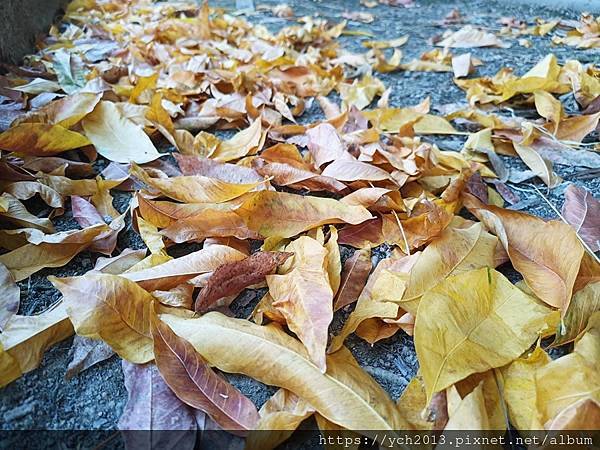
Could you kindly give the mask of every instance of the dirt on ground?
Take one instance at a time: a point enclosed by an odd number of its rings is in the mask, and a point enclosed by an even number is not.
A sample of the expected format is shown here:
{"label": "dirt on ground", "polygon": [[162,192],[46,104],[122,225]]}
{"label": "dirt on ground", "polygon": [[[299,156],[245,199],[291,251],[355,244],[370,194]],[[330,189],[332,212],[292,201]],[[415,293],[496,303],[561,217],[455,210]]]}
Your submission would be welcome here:
{"label": "dirt on ground", "polygon": [[[39,368],[25,375],[2,390],[0,394],[0,429],[115,429],[127,398],[120,361],[117,356],[96,365],[69,380],[65,379],[65,370],[70,360],[71,338],[56,345],[46,353]],[[500,17],[513,17],[530,21],[536,18],[578,18],[580,11],[553,9],[487,1],[417,0],[414,8],[379,6],[368,10],[359,4],[359,0],[343,1],[292,0],[288,2],[297,17],[314,14],[338,23],[344,11],[367,11],[375,15],[375,21],[370,24],[349,21],[349,29],[371,33],[378,39],[388,39],[407,34],[411,37],[403,49],[405,59],[409,60],[432,48],[428,40],[444,31],[438,22],[456,7],[464,17],[466,22],[498,31]],[[418,369],[412,338],[401,332],[372,346],[353,335],[347,341],[348,347],[364,368],[397,400]],[[480,75],[494,75],[502,66],[512,67],[517,74],[522,74],[547,54],[554,53],[561,64],[567,59],[577,59],[583,63],[598,62],[598,52],[552,45],[549,37],[528,37],[533,45],[529,48],[521,47],[515,39],[506,39],[513,45],[509,48],[491,48],[469,49],[473,55],[485,63],[477,69]],[[390,106],[408,106],[417,104],[429,96],[434,110],[445,105],[465,101],[465,94],[452,82],[452,73],[416,72],[395,72],[378,75],[391,90]],[[30,314],[41,311],[56,301],[60,295],[45,278],[49,275],[64,276],[82,274],[91,269],[97,256],[84,251],[63,268],[42,270],[20,284],[22,299],[20,314]],[[600,154],[589,154],[586,165],[574,165],[572,160],[555,166],[555,170],[566,182],[546,195],[559,210],[562,205],[564,188],[571,182],[584,187],[596,196],[600,195],[600,179],[582,176],[587,169],[600,167]],[[517,192],[522,201],[512,207],[546,218],[556,218],[556,213],[536,192],[525,186]],[[239,374],[228,378],[260,407],[275,390]],[[262,294],[258,291],[246,291],[232,304],[232,310],[240,317],[247,317]],[[290,23],[287,19],[274,17],[270,11],[259,11],[246,15],[249,21],[267,26],[272,32]],[[443,150],[461,150],[465,136],[442,137],[429,136],[423,139],[436,143]],[[117,248],[143,248],[143,244],[130,225],[121,234]],[[364,52],[360,36],[342,36],[340,43],[353,51]],[[321,108],[315,102],[301,119],[301,123],[311,123],[322,118]],[[57,219],[57,229],[74,228],[72,218],[66,215]],[[527,170],[522,161],[512,158],[504,158],[509,167],[517,171]],[[116,193],[117,210],[124,211],[128,202],[128,194]],[[520,277],[507,266],[499,269],[514,281]],[[233,2],[210,1],[213,7],[233,8]],[[374,258],[381,259],[388,250],[384,247],[374,253]],[[335,318],[334,330],[339,329],[344,313]],[[260,1],[256,4],[276,5],[278,1]],[[343,251],[346,257],[351,251]]]}

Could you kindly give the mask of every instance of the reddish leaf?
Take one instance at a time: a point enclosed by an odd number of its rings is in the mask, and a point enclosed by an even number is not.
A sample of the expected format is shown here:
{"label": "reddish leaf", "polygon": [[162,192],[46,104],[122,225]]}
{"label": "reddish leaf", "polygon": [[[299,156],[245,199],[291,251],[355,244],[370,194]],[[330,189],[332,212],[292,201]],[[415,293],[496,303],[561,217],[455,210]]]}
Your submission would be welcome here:
{"label": "reddish leaf", "polygon": [[180,400],[192,407],[204,411],[224,429],[235,432],[241,432],[254,428],[259,418],[255,405],[237,389],[212,370],[205,360],[197,353],[191,344],[176,335],[169,326],[156,319],[153,323],[154,352],[157,365],[166,383]]}
{"label": "reddish leaf", "polygon": [[258,252],[240,261],[224,264],[216,269],[208,280],[207,285],[202,290],[196,301],[195,307],[196,311],[203,311],[220,299],[229,296],[238,294],[247,287],[264,281],[266,276],[273,272],[275,268],[287,260],[293,254],[285,252]]}
{"label": "reddish leaf", "polygon": [[582,239],[590,248],[594,252],[600,251],[600,202],[593,197],[591,193],[584,189],[571,184],[565,191],[565,202],[562,210],[562,214],[565,219],[575,230]]}

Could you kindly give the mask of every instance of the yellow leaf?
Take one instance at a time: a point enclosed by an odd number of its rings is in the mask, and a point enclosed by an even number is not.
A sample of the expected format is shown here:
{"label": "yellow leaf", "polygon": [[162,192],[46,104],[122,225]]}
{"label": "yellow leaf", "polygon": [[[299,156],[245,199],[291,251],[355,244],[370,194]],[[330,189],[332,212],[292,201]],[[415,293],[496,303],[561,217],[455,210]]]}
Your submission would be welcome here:
{"label": "yellow leaf", "polygon": [[535,90],[534,95],[535,105],[539,115],[553,123],[555,125],[554,132],[555,134],[563,114],[563,110],[562,103],[551,94],[542,90]]}
{"label": "yellow leaf", "polygon": [[450,275],[456,275],[469,270],[485,267],[496,267],[495,259],[496,247],[498,240],[484,230],[481,224],[474,223],[464,228],[449,226],[439,237],[426,247],[410,272],[410,276],[407,287],[400,304],[402,308],[416,316],[419,299],[426,292],[437,285]]}
{"label": "yellow leaf", "polygon": [[254,430],[250,432],[246,438],[245,450],[269,450],[274,448],[289,438],[302,422],[314,413],[314,409],[305,401],[286,389],[279,389],[261,408],[259,412],[260,418]]}
{"label": "yellow leaf", "polygon": [[230,139],[226,141],[221,142],[216,149],[210,156],[213,159],[223,162],[234,160],[248,155],[257,153],[261,148],[265,138],[262,132],[261,118],[258,118],[247,128],[239,132]]}
{"label": "yellow leaf", "polygon": [[236,210],[236,214],[242,218],[249,229],[255,231],[264,237],[291,237],[315,227],[327,224],[343,223],[356,224],[361,223],[372,218],[368,210],[361,206],[352,206],[333,199],[312,197],[272,191],[260,191],[248,194],[240,207]]}
{"label": "yellow leaf", "polygon": [[137,218],[137,223],[140,235],[142,239],[152,254],[166,254],[165,249],[165,245],[163,241],[163,237],[158,231],[157,227],[146,221],[140,217]]}
{"label": "yellow leaf", "polygon": [[590,399],[600,402],[600,371],[598,371],[598,362],[600,358],[600,312],[596,312],[590,318],[586,332],[575,344],[574,351],[551,362],[539,368],[535,374],[535,381],[537,392],[537,403],[540,415],[540,422],[545,425],[579,400]]}
{"label": "yellow leaf", "polygon": [[189,341],[200,354],[212,365],[226,372],[245,374],[266,384],[283,387],[306,401],[328,420],[348,429],[373,430],[407,429],[407,425],[398,413],[394,404],[380,386],[360,368],[347,349],[328,356],[327,363],[327,373],[323,374],[318,366],[313,363],[301,343],[288,335],[275,325],[260,326],[244,320],[229,318],[217,312],[210,312],[199,318],[186,319],[172,315],[160,315],[161,319],[171,327],[175,333]]}
{"label": "yellow leaf", "polygon": [[428,404],[425,389],[421,375],[418,372],[407,385],[397,403],[398,408],[403,417],[417,430],[431,430],[433,422],[428,421],[426,416]]}
{"label": "yellow leaf", "polygon": [[526,283],[540,300],[562,311],[563,316],[571,299],[572,292],[584,252],[583,248],[574,231],[569,225],[557,220],[546,222],[534,216],[489,205],[484,205],[473,196],[465,194],[465,206],[485,224],[485,226],[497,236],[504,247],[515,269],[522,274]]}
{"label": "yellow leaf", "polygon": [[284,317],[290,330],[294,332],[305,346],[312,360],[325,373],[325,353],[328,336],[328,329],[333,317],[333,295],[326,270],[328,252],[319,242],[306,236],[302,236],[287,246],[284,251],[294,253],[291,269],[282,275],[267,275],[266,279],[270,294],[273,299],[272,304]]}
{"label": "yellow leaf", "polygon": [[404,45],[408,41],[409,37],[408,35],[405,35],[394,39],[378,41],[374,41],[370,40],[362,42],[362,45],[367,48],[380,49],[400,47]]}
{"label": "yellow leaf", "polygon": [[340,252],[338,244],[338,236],[337,229],[333,226],[329,225],[330,236],[325,246],[327,253],[326,268],[331,288],[333,292],[333,296],[336,296],[341,282],[341,271],[342,269]]}
{"label": "yellow leaf", "polygon": [[[449,405],[449,418],[444,430],[490,430],[489,420],[485,406],[483,392],[483,383],[480,383],[474,390],[463,398],[459,400],[452,410]],[[455,389],[453,386],[451,389]]]}
{"label": "yellow leaf", "polygon": [[60,303],[38,315],[28,316],[14,315],[0,334],[0,387],[3,387],[24,374],[38,367],[44,353],[47,348],[73,334],[73,328],[66,313],[64,303]]}
{"label": "yellow leaf", "polygon": [[340,83],[338,87],[343,104],[347,109],[351,106],[354,106],[360,110],[362,110],[370,104],[376,95],[381,95],[385,90],[384,84],[379,79],[366,74],[364,77],[359,80],[355,80],[352,84],[346,83]]}
{"label": "yellow leaf", "polygon": [[124,116],[114,103],[107,101],[101,101],[91,114],[87,115],[81,123],[87,137],[102,156],[111,161],[126,163],[132,162],[143,163],[153,161],[161,156],[148,136],[141,127],[128,118]]}
{"label": "yellow leaf", "polygon": [[404,292],[409,272],[419,257],[419,253],[396,260],[390,259],[381,260],[369,278],[358,299],[356,307],[346,321],[340,333],[333,338],[328,352],[335,352],[342,347],[344,340],[357,329],[359,325],[368,319],[375,318],[390,318],[395,319],[399,310],[398,304]]}
{"label": "yellow leaf", "polygon": [[503,380],[503,394],[507,405],[511,423],[519,430],[531,430],[542,429],[542,425],[539,420],[537,409],[537,399],[535,373],[539,369],[550,363],[551,359],[541,347],[537,346],[534,351],[517,359],[508,365],[500,369]]}
{"label": "yellow leaf", "polygon": [[492,269],[484,268],[451,276],[426,293],[421,299],[416,318],[414,339],[428,398],[435,393],[444,389],[474,373],[505,365],[520,355],[533,343],[545,326],[546,316],[551,312],[509,282],[504,276]]}
{"label": "yellow leaf", "polygon": [[77,334],[94,339],[103,339],[121,357],[135,363],[142,364],[154,359],[152,337],[150,329],[150,318],[153,313],[152,307],[153,297],[135,283],[119,276],[106,274],[88,274],[80,277],[61,278],[48,277],[49,281],[63,294],[67,312]]}
{"label": "yellow leaf", "polygon": [[252,190],[263,182],[259,182],[248,184],[240,184],[230,183],[213,178],[198,175],[184,176],[179,176],[167,178],[153,178],[148,175],[145,170],[133,163],[130,169],[131,173],[148,185],[158,190],[164,195],[175,200],[188,203],[221,203],[238,197]]}
{"label": "yellow leaf", "polygon": [[574,294],[564,317],[557,330],[555,339],[551,346],[559,346],[577,339],[585,329],[592,314],[600,310],[600,281],[588,283],[585,287]]}
{"label": "yellow leaf", "polygon": [[144,289],[148,291],[161,290],[169,290],[202,274],[212,272],[224,264],[242,260],[248,256],[231,247],[221,245],[212,245],[179,258],[162,261],[158,264],[143,268],[136,265],[121,276],[135,282]]}
{"label": "yellow leaf", "polygon": [[0,134],[0,149],[29,155],[40,156],[48,156],[57,154],[65,151],[79,148],[90,144],[90,141],[84,136],[77,132],[71,131],[60,125],[54,125],[39,123],[21,123]]}
{"label": "yellow leaf", "polygon": [[445,119],[443,117],[427,114],[417,120],[415,124],[413,125],[413,129],[416,134],[456,134],[457,130]]}
{"label": "yellow leaf", "polygon": [[521,159],[537,176],[543,180],[546,185],[551,188],[555,187],[561,183],[562,179],[553,172],[552,163],[548,160],[544,158],[534,149],[528,146],[522,145],[515,142],[513,145],[515,150]]}

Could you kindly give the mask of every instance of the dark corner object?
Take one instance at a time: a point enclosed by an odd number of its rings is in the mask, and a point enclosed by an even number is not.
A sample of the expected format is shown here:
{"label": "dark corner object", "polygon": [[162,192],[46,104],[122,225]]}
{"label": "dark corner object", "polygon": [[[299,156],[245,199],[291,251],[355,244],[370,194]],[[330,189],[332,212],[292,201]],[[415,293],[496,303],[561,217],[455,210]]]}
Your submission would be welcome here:
{"label": "dark corner object", "polygon": [[40,33],[46,33],[57,15],[67,4],[69,0],[3,0],[0,10],[0,62],[11,63],[15,64],[20,62],[24,56],[33,52],[36,38]]}

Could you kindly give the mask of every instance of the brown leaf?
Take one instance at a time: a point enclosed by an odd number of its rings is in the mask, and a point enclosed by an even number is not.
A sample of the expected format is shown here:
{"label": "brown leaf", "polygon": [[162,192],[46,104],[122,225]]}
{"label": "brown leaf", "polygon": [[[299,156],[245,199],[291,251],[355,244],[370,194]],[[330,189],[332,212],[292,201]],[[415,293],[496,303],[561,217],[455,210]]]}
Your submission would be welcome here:
{"label": "brown leaf", "polygon": [[372,267],[371,254],[370,249],[355,250],[353,255],[345,261],[342,272],[340,287],[335,299],[334,312],[356,301],[366,283]]}
{"label": "brown leaf", "polygon": [[561,140],[568,141],[581,142],[585,137],[596,129],[600,120],[600,112],[588,115],[574,116],[563,120],[559,123],[557,132],[556,133],[556,137]]}
{"label": "brown leaf", "polygon": [[575,231],[588,246],[592,252],[598,252],[600,249],[600,202],[594,198],[590,192],[583,188],[570,183],[565,192],[565,202],[562,209],[562,214],[566,221],[573,227]]}
{"label": "brown leaf", "polygon": [[253,166],[257,172],[264,176],[273,177],[272,183],[279,186],[288,186],[294,189],[307,189],[310,191],[327,191],[336,193],[347,189],[346,185],[342,183],[334,178],[317,174],[285,163],[275,162],[266,162],[261,158],[256,158],[253,162]]}
{"label": "brown leaf", "polygon": [[195,306],[195,311],[204,311],[221,298],[231,296],[236,296],[243,290],[248,287],[264,281],[266,276],[272,273],[275,268],[285,262],[293,254],[282,252],[258,252],[242,260],[224,264],[215,269],[213,273],[207,281],[206,285],[201,291],[196,301]]}
{"label": "brown leaf", "polygon": [[259,418],[256,408],[252,402],[222,377],[213,371],[206,361],[197,353],[192,345],[178,336],[164,323],[154,319],[152,331],[154,342],[154,353],[157,365],[166,383],[180,400],[192,407],[206,413],[224,429],[230,431],[240,433],[254,428]]}
{"label": "brown leaf", "polygon": [[199,214],[179,220],[164,229],[162,232],[168,238],[177,243],[189,241],[201,241],[208,237],[234,237],[240,239],[260,239],[261,236],[255,231],[248,228],[246,223],[241,216],[234,211],[219,209],[205,209]]}

